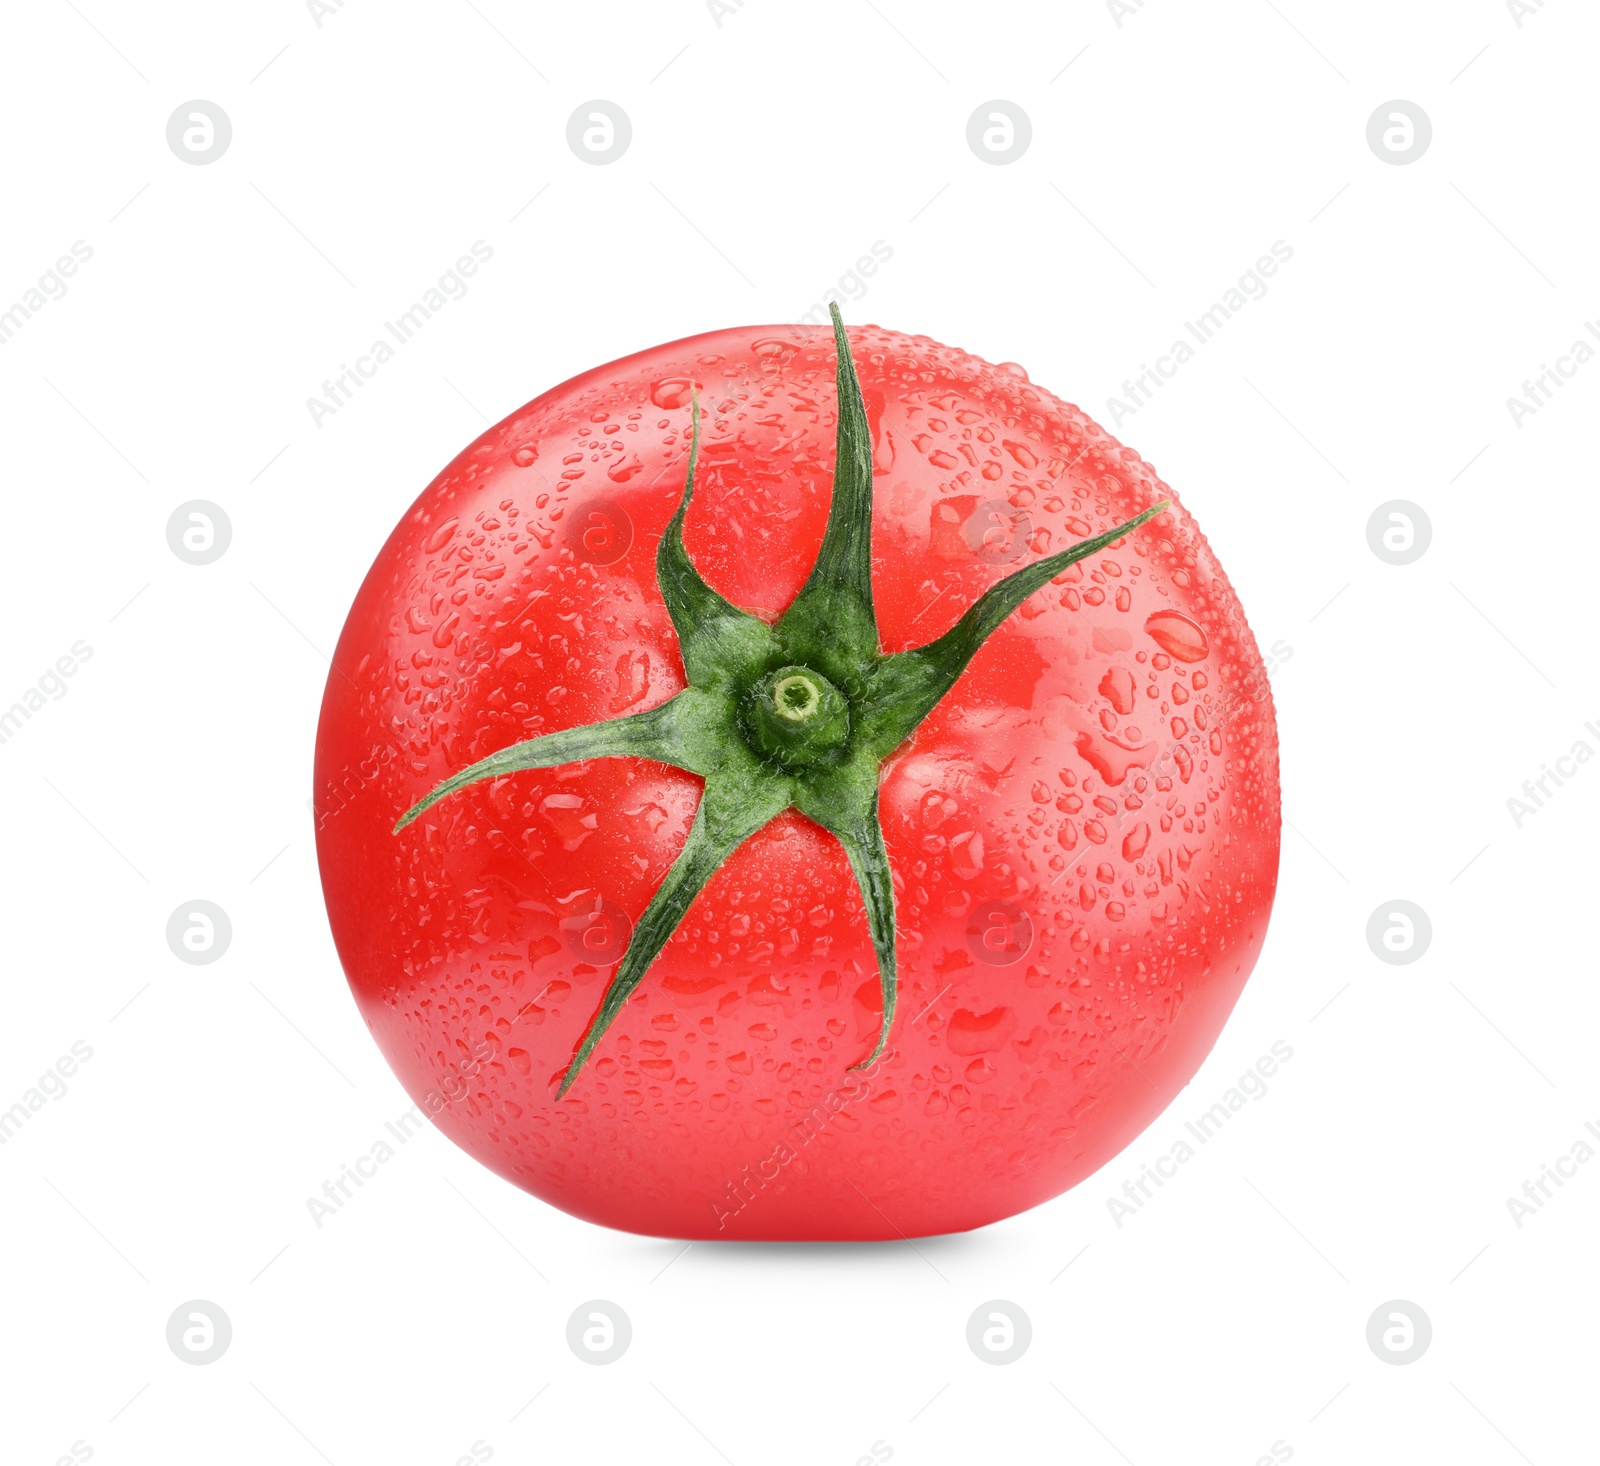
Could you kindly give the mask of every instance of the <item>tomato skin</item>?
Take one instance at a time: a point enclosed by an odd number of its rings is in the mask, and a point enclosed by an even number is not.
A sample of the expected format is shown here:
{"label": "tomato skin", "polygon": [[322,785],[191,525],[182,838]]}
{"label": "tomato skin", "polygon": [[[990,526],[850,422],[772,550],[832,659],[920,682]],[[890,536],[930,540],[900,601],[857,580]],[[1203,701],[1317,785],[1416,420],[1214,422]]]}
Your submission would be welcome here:
{"label": "tomato skin", "polygon": [[[1276,732],[1266,673],[1236,597],[1198,530],[1180,507],[1036,593],[983,647],[945,700],[885,767],[879,803],[896,889],[901,999],[888,1054],[864,1074],[882,1006],[861,901],[838,843],[792,810],[755,836],[713,878],[563,1101],[552,1097],[638,916],[680,847],[699,798],[695,776],[637,759],[602,759],[468,786],[395,835],[397,817],[450,773],[520,739],[653,706],[684,687],[676,639],[655,582],[654,546],[681,493],[692,380],[707,414],[686,545],[705,577],[736,604],[773,620],[800,589],[820,543],[830,499],[834,420],[832,336],[823,328],[732,329],[661,346],[572,379],[485,432],[436,478],[389,537],[355,599],[327,685],[315,757],[318,849],[333,935],[357,1004],[403,1086],[449,1137],[507,1179],[570,1213],[617,1229],[690,1239],[885,1239],[966,1230],[1047,1201],[1105,1164],[1169,1103],[1210,1050],[1260,952],[1275,888],[1280,834]],[[922,339],[866,326],[849,333],[876,444],[874,591],[885,652],[928,642],[1010,569],[1130,518],[1171,491],[1129,450],[1021,374]]]}

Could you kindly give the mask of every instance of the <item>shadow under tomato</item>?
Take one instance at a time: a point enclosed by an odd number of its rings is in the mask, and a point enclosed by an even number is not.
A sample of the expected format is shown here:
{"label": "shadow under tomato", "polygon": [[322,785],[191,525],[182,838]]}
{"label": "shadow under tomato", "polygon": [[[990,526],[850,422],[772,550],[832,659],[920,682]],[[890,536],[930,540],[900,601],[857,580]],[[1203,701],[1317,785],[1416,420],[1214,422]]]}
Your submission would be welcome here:
{"label": "shadow under tomato", "polygon": [[887,1255],[900,1251],[913,1263],[918,1257],[937,1266],[941,1261],[968,1262],[1014,1254],[1015,1249],[992,1227],[973,1231],[910,1239],[893,1238],[875,1241],[765,1241],[736,1239],[663,1242],[649,1245],[649,1254],[659,1257],[661,1272],[679,1261],[691,1248],[698,1257],[714,1259],[713,1266],[736,1267],[748,1264],[816,1264],[881,1267]]}

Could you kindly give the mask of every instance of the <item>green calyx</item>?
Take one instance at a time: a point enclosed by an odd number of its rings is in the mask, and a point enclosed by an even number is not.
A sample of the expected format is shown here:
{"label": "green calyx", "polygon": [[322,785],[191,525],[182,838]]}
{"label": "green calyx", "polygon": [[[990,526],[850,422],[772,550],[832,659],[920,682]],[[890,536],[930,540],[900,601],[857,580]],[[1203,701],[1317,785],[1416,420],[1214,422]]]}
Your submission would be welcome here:
{"label": "green calyx", "polygon": [[784,811],[793,807],[839,839],[860,888],[880,974],[884,1010],[876,1045],[855,1069],[876,1063],[892,1031],[897,991],[893,885],[877,807],[881,766],[945,697],[980,646],[1025,599],[1071,565],[1109,546],[1167,508],[1165,499],[1122,525],[1020,569],[988,589],[944,635],[922,647],[886,656],[880,649],[871,587],[872,447],[864,404],[837,304],[831,307],[838,358],[837,458],[829,518],[815,564],[798,596],[774,626],[734,606],[705,582],[683,547],[683,525],[692,497],[700,434],[699,398],[691,403],[692,426],[684,493],[658,544],[657,581],[679,639],[688,687],[653,710],[527,739],[449,777],[399,819],[396,834],[444,797],[481,780],[593,758],[633,756],[667,763],[702,777],[705,788],[684,847],[635,925],[632,938],[562,1080],[557,1098],[566,1095],[592,1051],[712,876],[739,845]]}
{"label": "green calyx", "polygon": [[838,757],[845,751],[850,729],[850,712],[847,700],[827,678],[808,668],[790,665],[767,674],[756,684],[741,708],[741,724],[755,753],[792,773]]}

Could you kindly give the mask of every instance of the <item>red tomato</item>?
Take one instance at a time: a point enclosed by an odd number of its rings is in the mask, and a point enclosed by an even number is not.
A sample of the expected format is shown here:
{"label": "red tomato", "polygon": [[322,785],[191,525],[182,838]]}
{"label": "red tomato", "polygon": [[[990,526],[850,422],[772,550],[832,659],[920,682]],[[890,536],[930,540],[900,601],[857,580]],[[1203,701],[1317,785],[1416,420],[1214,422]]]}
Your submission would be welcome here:
{"label": "red tomato", "polygon": [[[819,553],[831,500],[837,406],[834,337],[824,328],[725,330],[654,348],[567,381],[484,433],[437,476],[388,539],[361,588],[337,647],[315,756],[318,848],[334,939],[361,1012],[407,1091],[451,1139],[510,1181],[579,1217],[630,1231],[687,1238],[868,1240],[968,1230],[1048,1200],[1102,1166],[1168,1105],[1208,1053],[1258,956],[1275,890],[1279,843],[1276,731],[1265,669],[1234,592],[1194,523],[1177,505],[1037,590],[984,643],[948,693],[881,768],[879,815],[893,877],[899,1001],[884,1054],[871,1065],[884,1005],[861,895],[838,840],[791,808],[723,862],[579,1070],[567,1074],[638,920],[684,845],[702,790],[696,775],[640,757],[597,758],[468,784],[396,834],[396,820],[450,775],[519,741],[656,707],[686,686],[678,640],[656,579],[655,551],[683,492],[693,393],[705,411],[685,545],[711,587],[770,623],[794,601]],[[1025,376],[924,339],[866,326],[851,334],[872,444],[872,589],[883,651],[922,646],[1010,571],[1130,520],[1171,493],[1137,455]]]}

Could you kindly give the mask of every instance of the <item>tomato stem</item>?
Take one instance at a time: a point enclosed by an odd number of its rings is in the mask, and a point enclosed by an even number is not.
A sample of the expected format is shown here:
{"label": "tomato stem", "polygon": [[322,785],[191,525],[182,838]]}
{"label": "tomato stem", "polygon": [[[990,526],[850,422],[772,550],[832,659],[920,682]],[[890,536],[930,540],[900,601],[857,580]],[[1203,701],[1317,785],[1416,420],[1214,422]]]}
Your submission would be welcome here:
{"label": "tomato stem", "polygon": [[871,587],[872,447],[866,410],[838,305],[830,306],[837,353],[838,419],[833,497],[822,544],[804,586],[774,627],[731,604],[706,582],[684,548],[683,526],[692,499],[702,423],[698,395],[692,393],[690,445],[683,493],[657,548],[657,582],[677,634],[688,687],[652,710],[525,740],[477,762],[446,779],[401,816],[396,834],[445,797],[479,781],[596,757],[643,757],[698,773],[706,783],[687,841],[647,907],[559,1086],[557,1099],[568,1092],[584,1064],[710,878],[739,845],[788,808],[795,808],[839,839],[861,892],[880,975],[884,1008],[875,1047],[854,1069],[876,1063],[888,1043],[896,1013],[897,981],[892,873],[878,815],[880,768],[942,700],[981,646],[1024,600],[1071,565],[1113,544],[1169,507],[1165,499],[1121,525],[1014,572],[983,593],[946,634],[920,648],[885,656],[880,647]]}
{"label": "tomato stem", "polygon": [[756,752],[791,771],[803,769],[843,751],[850,731],[849,703],[828,679],[810,669],[789,664],[766,675],[755,685],[742,707],[742,724]]}

